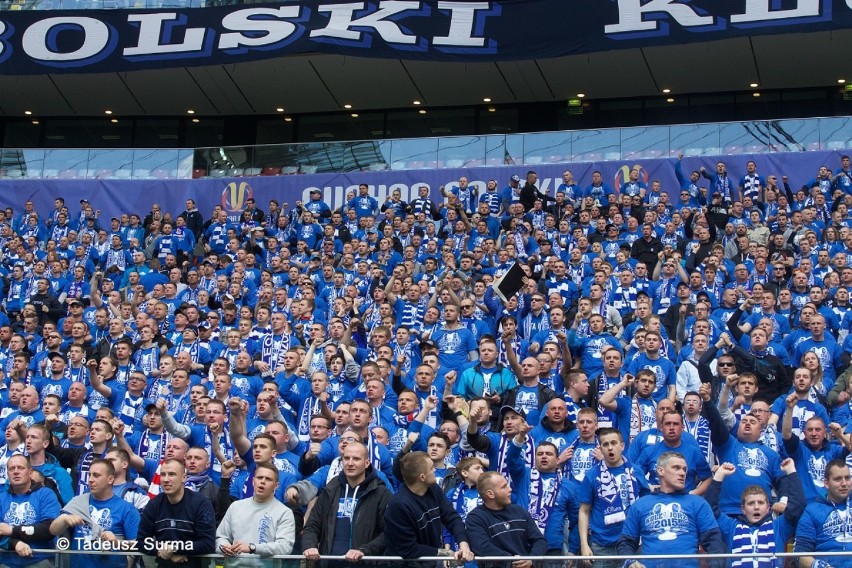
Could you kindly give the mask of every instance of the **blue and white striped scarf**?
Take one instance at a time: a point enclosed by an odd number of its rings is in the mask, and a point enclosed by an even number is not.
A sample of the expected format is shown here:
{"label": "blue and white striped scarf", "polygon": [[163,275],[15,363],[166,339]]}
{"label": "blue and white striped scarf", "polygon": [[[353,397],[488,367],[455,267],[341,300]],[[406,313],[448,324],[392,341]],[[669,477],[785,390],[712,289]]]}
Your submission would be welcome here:
{"label": "blue and white striped scarf", "polygon": [[627,288],[619,286],[613,294],[613,300],[610,304],[623,316],[636,309],[636,303],[638,294],[638,290],[634,285]]}
{"label": "blue and white striped scarf", "polygon": [[773,522],[771,516],[758,527],[751,526],[741,522],[737,522],[732,540],[731,553],[740,557],[732,561],[731,567],[765,568],[774,568],[779,565],[770,558],[750,558],[745,555],[760,553],[774,553],[776,548]]}

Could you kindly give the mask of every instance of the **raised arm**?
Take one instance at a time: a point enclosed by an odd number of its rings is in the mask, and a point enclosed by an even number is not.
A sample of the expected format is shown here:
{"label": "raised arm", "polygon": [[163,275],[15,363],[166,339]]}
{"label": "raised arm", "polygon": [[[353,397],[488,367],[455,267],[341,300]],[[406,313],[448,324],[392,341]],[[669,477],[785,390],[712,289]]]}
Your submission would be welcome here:
{"label": "raised arm", "polygon": [[229,400],[230,419],[229,426],[229,434],[235,450],[241,456],[251,449],[251,443],[246,434],[246,418],[245,411],[248,407],[248,403],[238,398],[232,397]]}
{"label": "raised arm", "polygon": [[730,435],[730,431],[721,418],[718,411],[714,405],[710,403],[711,391],[709,383],[703,383],[699,390],[699,394],[704,402],[701,413],[710,422],[711,438],[711,442],[717,447],[724,445],[729,439]]}

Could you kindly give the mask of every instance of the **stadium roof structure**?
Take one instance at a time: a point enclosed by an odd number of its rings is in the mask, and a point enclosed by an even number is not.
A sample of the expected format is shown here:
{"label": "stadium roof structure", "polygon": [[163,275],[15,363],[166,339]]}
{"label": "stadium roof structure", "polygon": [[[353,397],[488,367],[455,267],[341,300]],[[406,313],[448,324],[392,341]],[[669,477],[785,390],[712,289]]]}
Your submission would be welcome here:
{"label": "stadium roof structure", "polygon": [[[581,93],[595,99],[830,86],[852,77],[852,8],[837,0],[796,0],[784,2],[784,10],[770,8],[770,0],[595,0],[496,0],[491,2],[399,1],[350,4],[348,20],[319,0],[305,2],[155,10],[0,11],[0,116],[15,117],[30,111],[42,116],[102,116],[106,110],[125,116],[224,115],[272,115],[276,113],[325,113],[334,111],[409,108],[417,101],[426,107],[566,101]],[[263,45],[264,40],[287,31],[272,26],[286,19],[272,17],[285,8],[302,19],[300,37]],[[190,45],[195,30],[204,37],[202,50],[168,50],[168,45]],[[234,32],[240,22],[266,22],[264,32]],[[314,37],[335,24],[337,38]]]}

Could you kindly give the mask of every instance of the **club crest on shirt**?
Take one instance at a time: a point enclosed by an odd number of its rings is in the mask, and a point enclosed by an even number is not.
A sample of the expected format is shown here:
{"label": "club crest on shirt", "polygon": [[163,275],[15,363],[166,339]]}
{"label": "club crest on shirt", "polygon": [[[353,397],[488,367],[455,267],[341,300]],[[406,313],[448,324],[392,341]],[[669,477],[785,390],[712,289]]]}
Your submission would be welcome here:
{"label": "club crest on shirt", "polygon": [[645,519],[645,525],[648,531],[656,535],[659,540],[665,541],[677,539],[678,535],[687,533],[689,529],[689,519],[679,503],[659,503],[654,506],[651,512]]}

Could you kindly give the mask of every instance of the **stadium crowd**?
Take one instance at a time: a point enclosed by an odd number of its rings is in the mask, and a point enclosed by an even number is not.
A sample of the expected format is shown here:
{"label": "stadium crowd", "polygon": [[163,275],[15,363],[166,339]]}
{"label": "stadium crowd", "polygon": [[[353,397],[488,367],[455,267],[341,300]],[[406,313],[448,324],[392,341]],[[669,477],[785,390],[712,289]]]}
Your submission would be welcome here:
{"label": "stadium crowd", "polygon": [[[335,211],[313,190],[307,202],[270,202],[265,212],[250,198],[236,223],[218,204],[206,218],[189,198],[184,211],[125,212],[107,222],[87,199],[72,207],[57,196],[54,211],[0,210],[2,309],[0,313],[0,425],[6,440],[0,451],[0,566],[53,566],[53,557],[33,549],[141,550],[165,566],[202,566],[201,554],[222,553],[231,562],[294,553],[315,561],[334,555],[356,563],[364,556],[446,556],[469,562],[476,556],[620,555],[628,566],[654,565],[636,555],[734,552],[733,566],[781,566],[781,561],[749,559],[747,554],[781,552],[792,539],[805,568],[852,565],[852,556],[809,557],[807,553],[852,551],[849,454],[852,449],[852,305],[852,172],[846,155],[834,172],[826,165],[794,191],[785,175],[761,175],[752,161],[740,178],[724,166],[684,173],[682,157],[675,164],[679,190],[643,183],[638,168],[616,189],[595,172],[584,188],[568,170],[552,196],[538,191],[536,172],[512,177],[504,189],[493,179],[481,193],[463,177],[434,201],[427,186],[408,204],[396,190],[380,204],[364,183]],[[126,558],[82,556],[80,564],[123,567]],[[531,568],[531,561],[516,558],[511,568]]]}

